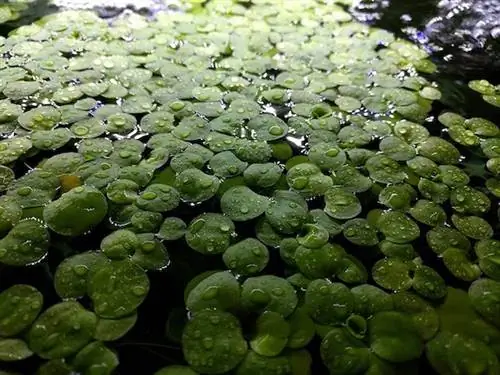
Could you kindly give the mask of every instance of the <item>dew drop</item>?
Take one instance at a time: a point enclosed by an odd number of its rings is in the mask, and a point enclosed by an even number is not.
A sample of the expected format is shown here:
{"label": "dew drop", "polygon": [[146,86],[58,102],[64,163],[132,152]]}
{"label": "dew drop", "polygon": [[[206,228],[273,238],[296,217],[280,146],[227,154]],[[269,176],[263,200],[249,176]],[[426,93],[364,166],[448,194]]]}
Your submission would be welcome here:
{"label": "dew drop", "polygon": [[18,189],[17,189],[16,193],[21,196],[26,196],[30,195],[33,191],[33,189],[31,187],[27,186],[23,187],[22,187]]}
{"label": "dew drop", "polygon": [[284,290],[281,288],[273,288],[272,290],[272,294],[279,297],[284,295]]}
{"label": "dew drop", "polygon": [[88,134],[89,133],[89,129],[87,127],[81,126],[75,126],[72,130],[74,131],[72,132],[78,136],[83,136]]}
{"label": "dew drop", "polygon": [[335,148],[331,148],[333,149],[329,149],[326,153],[326,156],[331,157],[335,157],[339,154],[339,150]]}
{"label": "dew drop", "polygon": [[88,271],[88,267],[86,265],[80,264],[78,265],[73,266],[73,271],[76,275],[81,276],[85,275]]}
{"label": "dew drop", "polygon": [[141,196],[142,199],[147,200],[153,200],[157,198],[157,194],[153,192],[144,192]]}
{"label": "dew drop", "polygon": [[255,273],[259,271],[259,269],[258,265],[254,264],[249,264],[245,267],[247,271],[247,272],[251,273]]}
{"label": "dew drop", "polygon": [[260,304],[264,304],[268,302],[270,297],[269,296],[264,290],[260,289],[255,289],[250,292],[250,299],[255,303]]}
{"label": "dew drop", "polygon": [[137,296],[143,296],[146,292],[146,288],[145,288],[142,286],[134,286],[132,289],[133,294]]}
{"label": "dew drop", "polygon": [[218,293],[218,287],[216,286],[209,286],[202,294],[202,299],[209,300],[210,300],[216,297]]}
{"label": "dew drop", "polygon": [[203,337],[202,343],[203,347],[207,350],[209,350],[213,348],[214,344],[214,342],[212,338],[210,337],[205,337],[204,339]]}
{"label": "dew drop", "polygon": [[292,181],[292,187],[295,189],[300,190],[305,188],[308,184],[308,179],[305,177],[299,177]]}
{"label": "dew drop", "polygon": [[284,130],[280,127],[276,125],[269,127],[269,134],[273,135],[274,136],[279,136],[283,134],[284,132]]}
{"label": "dew drop", "polygon": [[147,253],[152,251],[154,250],[156,246],[155,247],[155,242],[151,241],[147,241],[142,244],[142,251]]}

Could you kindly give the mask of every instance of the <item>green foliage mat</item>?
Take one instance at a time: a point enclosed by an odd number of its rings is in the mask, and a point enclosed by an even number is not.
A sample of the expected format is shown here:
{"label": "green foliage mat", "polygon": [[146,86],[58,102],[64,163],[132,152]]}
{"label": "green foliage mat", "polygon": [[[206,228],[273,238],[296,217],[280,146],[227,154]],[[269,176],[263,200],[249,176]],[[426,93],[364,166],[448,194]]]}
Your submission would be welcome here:
{"label": "green foliage mat", "polygon": [[[88,11],[70,11],[51,14],[0,39],[0,223],[0,360],[8,374],[128,374],[185,375],[204,374],[301,375],[329,373],[335,375],[429,373],[471,375],[500,374],[500,241],[497,235],[497,207],[500,194],[500,130],[494,122],[446,111],[437,113],[440,88],[427,77],[437,69],[424,50],[385,31],[354,22],[340,2],[269,0],[238,1],[186,2],[185,12],[157,14],[154,20],[128,12],[109,22]],[[482,80],[469,83],[490,104],[498,105],[499,87]],[[2,6],[0,16],[6,18],[6,5]]]}

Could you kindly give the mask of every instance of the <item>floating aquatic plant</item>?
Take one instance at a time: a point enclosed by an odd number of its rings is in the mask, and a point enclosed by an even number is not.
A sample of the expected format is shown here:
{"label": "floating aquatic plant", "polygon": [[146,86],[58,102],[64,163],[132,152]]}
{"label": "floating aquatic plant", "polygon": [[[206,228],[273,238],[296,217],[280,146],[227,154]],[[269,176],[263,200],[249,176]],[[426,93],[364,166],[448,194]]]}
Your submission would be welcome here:
{"label": "floating aquatic plant", "polygon": [[[500,252],[495,211],[500,195],[500,131],[493,121],[447,111],[436,114],[432,103],[441,99],[440,87],[419,73],[434,73],[435,67],[424,50],[381,29],[354,22],[343,8],[344,2],[264,0],[238,1],[183,1],[183,13],[158,13],[153,21],[133,13],[107,22],[88,10],[57,13],[15,30],[0,40],[0,178],[0,266],[8,272],[43,270],[44,276],[3,282],[0,292],[0,361],[34,363],[39,374],[111,374],[130,356],[122,351],[125,345],[173,347],[176,357],[150,369],[157,375],[236,374],[397,374],[419,361],[427,361],[438,374],[498,374],[500,339]],[[498,105],[499,88],[485,81],[473,81],[468,85],[492,105]],[[131,343],[138,330],[161,333],[166,325],[166,335],[153,343]],[[0,22],[7,21],[9,7],[0,6]],[[162,314],[159,327],[156,306]]]}

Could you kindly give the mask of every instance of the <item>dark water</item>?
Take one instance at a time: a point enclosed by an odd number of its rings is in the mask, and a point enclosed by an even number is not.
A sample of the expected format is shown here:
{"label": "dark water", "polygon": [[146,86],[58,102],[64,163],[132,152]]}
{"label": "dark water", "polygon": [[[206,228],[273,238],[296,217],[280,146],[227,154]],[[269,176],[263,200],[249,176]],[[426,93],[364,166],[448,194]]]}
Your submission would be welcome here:
{"label": "dark water", "polygon": [[[500,118],[500,110],[483,102],[480,96],[467,87],[467,82],[472,79],[487,79],[496,84],[500,83],[500,29],[500,0],[451,1],[421,0],[374,0],[361,2],[350,10],[357,19],[375,26],[389,30],[422,45],[431,53],[433,60],[440,70],[430,78],[438,82],[443,93],[442,104],[438,104],[435,113],[448,108],[468,116],[478,116],[494,120]],[[180,346],[176,340],[165,341],[165,317],[172,316],[173,307],[182,306],[184,286],[189,279],[205,269],[224,268],[219,259],[208,264],[206,258],[189,249],[181,241],[169,243],[168,249],[172,262],[168,272],[150,273],[151,290],[144,304],[139,307],[138,322],[126,338],[109,345],[119,352],[120,366],[116,374],[151,374],[160,367],[182,361]],[[2,285],[37,280],[37,285],[45,285],[46,289],[40,290],[46,298],[47,306],[57,302],[57,297],[52,287],[53,271],[61,259],[68,255],[64,249],[53,249],[54,256],[46,266],[12,270],[1,269],[0,280]],[[40,16],[57,11],[47,0],[41,0],[27,10],[19,20],[0,26],[0,35],[5,35],[14,28],[31,22]],[[424,361],[401,369],[402,374],[432,373]],[[14,364],[12,369],[22,374],[32,374],[40,363],[30,360],[19,367]],[[104,8],[98,9],[104,17],[114,17],[123,10]],[[98,246],[89,238],[79,243],[87,248]],[[200,206],[199,211],[214,211],[208,207]],[[193,215],[192,208],[186,206],[189,216]],[[443,275],[447,271],[442,267],[437,271]],[[320,374],[322,369],[314,369],[313,374]],[[79,244],[70,244],[74,252]],[[146,15],[149,10],[142,10]],[[177,215],[182,217],[182,211]]]}
{"label": "dark water", "polygon": [[432,53],[442,70],[449,74],[468,79],[482,78],[486,77],[499,83],[500,79],[497,73],[500,66],[500,2],[496,0],[423,0],[419,1],[393,0],[360,0],[350,10],[358,20],[389,30],[400,36],[406,37],[421,45]]}
{"label": "dark water", "polygon": [[421,0],[417,1],[399,0],[360,0],[348,10],[362,22],[391,31],[398,36],[408,39],[424,47],[431,55],[433,61],[438,67],[438,72],[430,77],[439,84],[443,94],[442,103],[449,108],[470,117],[475,116],[488,118],[492,120],[498,119],[500,110],[483,102],[479,95],[467,87],[467,82],[474,79],[485,79],[495,84],[500,84],[500,4],[500,0]]}

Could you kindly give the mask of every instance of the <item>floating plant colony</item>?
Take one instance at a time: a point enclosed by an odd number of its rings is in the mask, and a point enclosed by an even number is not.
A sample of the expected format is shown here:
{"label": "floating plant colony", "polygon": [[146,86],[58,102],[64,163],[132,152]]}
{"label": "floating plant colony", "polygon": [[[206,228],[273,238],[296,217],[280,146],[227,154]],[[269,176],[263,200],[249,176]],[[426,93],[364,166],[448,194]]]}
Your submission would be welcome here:
{"label": "floating plant colony", "polygon": [[[230,374],[245,375],[305,375],[327,373],[338,375],[409,373],[425,362],[439,374],[500,374],[500,240],[495,237],[498,219],[496,208],[500,192],[500,129],[489,120],[446,111],[435,114],[433,103],[442,97],[438,87],[426,77],[437,69],[422,49],[389,33],[353,21],[340,5],[319,1],[255,0],[242,3],[216,0],[182,14],[159,13],[154,20],[131,14],[106,22],[88,10],[51,14],[0,39],[0,258],[2,275],[43,269],[47,276],[14,283],[2,277],[0,300],[0,362],[37,363],[37,374],[112,374],[120,365],[119,343],[131,334],[149,299],[167,300],[180,289],[179,303],[162,317],[168,329],[163,342],[182,349],[182,359],[156,369],[156,375]],[[176,283],[160,286],[161,293],[151,294],[157,275],[170,273],[181,265],[187,266]],[[499,88],[481,80],[469,84],[492,104],[498,104]]]}

